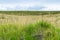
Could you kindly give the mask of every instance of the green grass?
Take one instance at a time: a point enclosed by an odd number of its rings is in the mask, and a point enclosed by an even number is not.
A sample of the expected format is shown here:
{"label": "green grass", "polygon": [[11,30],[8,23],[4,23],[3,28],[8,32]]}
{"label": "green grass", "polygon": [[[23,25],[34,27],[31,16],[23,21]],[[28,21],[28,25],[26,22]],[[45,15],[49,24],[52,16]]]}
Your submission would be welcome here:
{"label": "green grass", "polygon": [[53,14],[60,14],[60,11],[0,11],[0,14],[4,14],[15,15],[42,15]]}
{"label": "green grass", "polygon": [[[24,25],[12,24],[0,24],[0,40],[44,40],[42,39],[47,40],[60,40],[60,35],[59,37],[60,33],[59,35],[60,31],[60,29],[56,28],[55,27],[55,26],[47,22],[43,21],[38,21],[38,22],[31,24]],[[39,37],[39,38],[38,39],[38,37]]]}

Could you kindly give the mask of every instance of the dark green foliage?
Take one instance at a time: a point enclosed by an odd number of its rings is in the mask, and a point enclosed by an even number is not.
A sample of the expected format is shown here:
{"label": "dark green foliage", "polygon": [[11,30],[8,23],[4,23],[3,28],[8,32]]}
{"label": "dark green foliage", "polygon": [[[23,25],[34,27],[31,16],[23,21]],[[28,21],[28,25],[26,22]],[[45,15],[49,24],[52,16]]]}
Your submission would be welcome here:
{"label": "dark green foliage", "polygon": [[59,14],[60,12],[60,11],[0,11],[0,14],[4,14],[15,15],[43,15],[54,14]]}

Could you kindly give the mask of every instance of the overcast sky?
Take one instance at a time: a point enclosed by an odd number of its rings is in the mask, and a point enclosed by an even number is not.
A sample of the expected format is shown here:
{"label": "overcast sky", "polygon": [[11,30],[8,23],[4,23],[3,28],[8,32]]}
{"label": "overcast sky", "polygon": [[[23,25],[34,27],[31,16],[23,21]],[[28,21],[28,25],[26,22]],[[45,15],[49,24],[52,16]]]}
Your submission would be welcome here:
{"label": "overcast sky", "polygon": [[60,10],[60,0],[0,0],[0,10],[52,10],[50,11],[55,10]]}

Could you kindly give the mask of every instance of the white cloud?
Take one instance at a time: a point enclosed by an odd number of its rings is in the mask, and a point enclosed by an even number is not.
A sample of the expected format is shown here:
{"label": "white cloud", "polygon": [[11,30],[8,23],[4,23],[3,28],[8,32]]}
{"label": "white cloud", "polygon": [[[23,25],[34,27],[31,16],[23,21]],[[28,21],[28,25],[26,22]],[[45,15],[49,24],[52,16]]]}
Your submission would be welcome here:
{"label": "white cloud", "polygon": [[[30,2],[29,3],[13,3],[13,4],[11,3],[10,4],[0,4],[0,10],[30,10],[31,7],[31,10],[37,10],[38,9],[38,10],[47,10],[48,11],[48,10],[60,10],[60,5],[59,4],[46,4],[46,3],[42,3],[42,2],[33,2],[33,3],[30,3]],[[40,7],[42,7],[40,8]],[[38,8],[39,7],[39,8]],[[39,9],[40,8],[40,9]],[[42,8],[42,9],[41,9]]]}
{"label": "white cloud", "polygon": [[33,7],[37,5],[39,3],[33,2],[35,3],[18,3],[10,4],[12,3],[8,4],[0,4],[0,9],[3,10],[11,10],[9,9],[16,10],[14,9],[18,10],[15,8],[20,7],[20,10],[24,9],[23,10],[30,8],[28,7]]}
{"label": "white cloud", "polygon": [[42,9],[44,10],[48,10],[53,11],[51,10],[58,11],[60,10],[60,5],[58,4],[50,4],[48,5],[43,5],[47,8]]}

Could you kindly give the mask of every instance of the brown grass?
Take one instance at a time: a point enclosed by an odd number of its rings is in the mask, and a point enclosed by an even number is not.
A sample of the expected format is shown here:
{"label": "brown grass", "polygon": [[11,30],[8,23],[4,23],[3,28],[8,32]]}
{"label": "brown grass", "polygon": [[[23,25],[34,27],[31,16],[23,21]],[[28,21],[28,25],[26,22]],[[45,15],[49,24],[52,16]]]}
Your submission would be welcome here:
{"label": "brown grass", "polygon": [[47,22],[51,22],[52,23],[57,25],[55,26],[60,26],[60,14],[56,14],[52,15],[48,14],[50,15],[29,15],[23,16],[13,15],[1,14],[0,15],[0,24],[4,24],[11,23],[23,24],[34,23],[34,22],[42,20],[43,22],[43,20]]}

